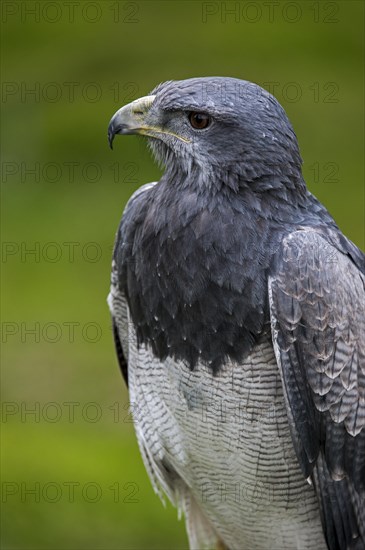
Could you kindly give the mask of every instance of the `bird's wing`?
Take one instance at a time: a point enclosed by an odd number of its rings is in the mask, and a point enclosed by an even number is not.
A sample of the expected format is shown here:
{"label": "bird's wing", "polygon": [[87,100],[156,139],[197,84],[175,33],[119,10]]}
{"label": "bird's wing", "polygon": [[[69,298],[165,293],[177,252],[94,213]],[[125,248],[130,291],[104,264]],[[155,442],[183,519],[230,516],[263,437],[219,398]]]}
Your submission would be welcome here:
{"label": "bird's wing", "polygon": [[351,255],[330,244],[330,240],[314,230],[303,230],[290,233],[283,242],[282,249],[276,258],[269,280],[269,296],[273,343],[283,385],[292,437],[297,456],[305,476],[314,484],[319,500],[325,536],[330,550],[365,549],[365,300],[365,277],[351,259]]}
{"label": "bird's wing", "polygon": [[125,295],[119,288],[117,282],[117,267],[114,259],[113,258],[112,265],[111,287],[108,297],[108,304],[110,309],[112,320],[112,328],[116,352],[117,357],[120,369],[127,386],[128,384],[128,309]]}
{"label": "bird's wing", "polygon": [[158,182],[153,182],[144,185],[137,190],[131,197],[128,202],[123,213],[122,220],[116,236],[115,244],[112,263],[111,286],[107,301],[110,309],[112,320],[112,328],[118,362],[123,376],[126,383],[128,386],[128,361],[129,333],[128,329],[129,319],[129,313],[126,296],[120,286],[121,271],[124,267],[120,265],[120,259],[118,255],[120,248],[121,241],[125,238],[124,230],[125,222],[131,217],[133,218],[134,211],[138,206],[139,201],[144,199],[145,193],[153,187]]}

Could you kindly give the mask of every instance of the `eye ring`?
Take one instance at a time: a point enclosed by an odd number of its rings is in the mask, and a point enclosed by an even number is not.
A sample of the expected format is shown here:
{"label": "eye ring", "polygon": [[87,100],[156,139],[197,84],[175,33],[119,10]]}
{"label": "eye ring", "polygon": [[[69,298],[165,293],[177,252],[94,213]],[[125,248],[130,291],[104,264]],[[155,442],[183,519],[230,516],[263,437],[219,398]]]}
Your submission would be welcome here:
{"label": "eye ring", "polygon": [[188,116],[189,120],[190,123],[193,128],[198,130],[202,130],[206,128],[210,125],[211,121],[211,118],[207,114],[199,112],[190,112]]}

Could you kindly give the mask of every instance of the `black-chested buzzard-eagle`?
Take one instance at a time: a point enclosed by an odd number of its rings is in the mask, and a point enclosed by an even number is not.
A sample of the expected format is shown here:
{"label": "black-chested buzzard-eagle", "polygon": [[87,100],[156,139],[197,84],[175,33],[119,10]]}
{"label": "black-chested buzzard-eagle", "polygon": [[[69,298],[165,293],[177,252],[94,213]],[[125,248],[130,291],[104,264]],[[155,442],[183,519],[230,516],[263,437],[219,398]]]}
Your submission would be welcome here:
{"label": "black-chested buzzard-eagle", "polygon": [[235,79],[214,77],[162,83],[149,94],[116,111],[109,125],[110,145],[116,133],[145,135],[155,156],[166,168],[161,180],[141,187],[128,202],[116,237],[109,299],[118,357],[136,414],[135,427],[144,462],[156,492],[167,495],[184,512],[191,549],[218,547],[233,550],[299,549],[364,550],[365,546],[365,297],[364,254],[344,236],[326,210],[305,187],[296,136],[282,107],[273,96],[255,84]]}

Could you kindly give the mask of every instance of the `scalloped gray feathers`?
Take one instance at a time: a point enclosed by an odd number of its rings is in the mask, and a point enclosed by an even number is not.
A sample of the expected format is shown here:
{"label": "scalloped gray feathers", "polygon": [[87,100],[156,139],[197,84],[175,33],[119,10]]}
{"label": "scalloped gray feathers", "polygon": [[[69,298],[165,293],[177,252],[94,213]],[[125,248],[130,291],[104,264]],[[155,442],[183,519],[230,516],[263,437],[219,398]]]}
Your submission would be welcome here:
{"label": "scalloped gray feathers", "polygon": [[319,232],[308,229],[291,233],[284,239],[269,281],[269,297],[274,348],[282,379],[293,441],[304,475],[311,478],[319,495],[323,523],[329,549],[364,548],[365,540],[365,313],[365,278],[349,256],[338,250]]}

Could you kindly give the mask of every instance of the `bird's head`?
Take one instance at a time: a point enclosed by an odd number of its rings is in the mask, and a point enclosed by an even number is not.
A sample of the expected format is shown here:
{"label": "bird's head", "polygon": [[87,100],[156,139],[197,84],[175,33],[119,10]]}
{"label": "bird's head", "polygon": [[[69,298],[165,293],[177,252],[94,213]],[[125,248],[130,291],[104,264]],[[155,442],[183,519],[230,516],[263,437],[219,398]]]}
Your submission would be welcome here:
{"label": "bird's head", "polygon": [[173,166],[188,174],[196,173],[200,182],[211,184],[218,180],[237,190],[241,182],[247,183],[261,179],[276,178],[301,181],[301,161],[296,136],[284,110],[272,95],[255,84],[237,79],[221,77],[206,77],[177,81],[168,81],[157,86],[149,95],[136,100],[118,110],[111,119],[108,130],[110,147],[116,134],[140,134],[148,137],[150,146],[157,160],[169,169]]}

